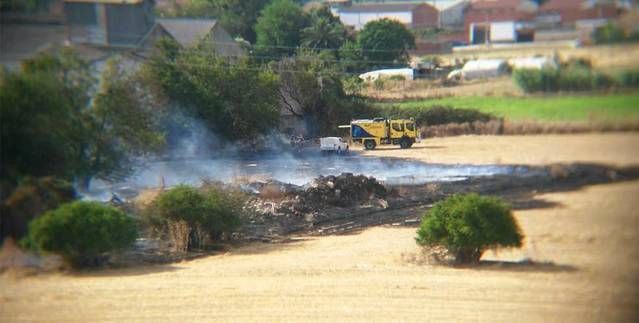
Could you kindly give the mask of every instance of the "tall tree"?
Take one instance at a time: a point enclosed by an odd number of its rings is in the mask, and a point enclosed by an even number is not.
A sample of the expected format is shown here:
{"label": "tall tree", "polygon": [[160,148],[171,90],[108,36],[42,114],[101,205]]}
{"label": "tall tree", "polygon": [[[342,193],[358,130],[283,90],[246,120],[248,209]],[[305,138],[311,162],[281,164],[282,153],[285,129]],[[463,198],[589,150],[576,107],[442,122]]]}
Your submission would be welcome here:
{"label": "tall tree", "polygon": [[306,123],[308,133],[314,136],[323,134],[334,133],[335,125],[345,121],[340,117],[349,99],[344,93],[339,69],[334,63],[334,54],[328,51],[318,52],[307,50],[300,50],[295,57],[285,58],[276,63],[276,70],[280,78],[279,96],[284,108],[288,109],[292,114]]}
{"label": "tall tree", "polygon": [[77,157],[81,155],[79,139],[84,137],[85,133],[81,125],[78,112],[65,95],[66,90],[60,82],[50,74],[44,73],[7,73],[0,81],[0,118],[1,132],[0,139],[2,150],[0,155],[1,161],[0,169],[2,180],[7,181],[9,186],[16,184],[18,179],[24,176],[41,176],[54,175],[71,179],[81,167],[77,162]]}
{"label": "tall tree", "polygon": [[368,22],[357,36],[358,43],[364,55],[370,64],[377,66],[391,66],[397,64],[405,63],[408,57],[407,50],[415,47],[415,40],[413,35],[404,25],[397,21],[385,18]]}
{"label": "tall tree", "polygon": [[2,175],[15,181],[23,176],[57,176],[69,179],[82,179],[85,184],[94,176],[106,178],[125,168],[127,156],[147,152],[161,144],[161,135],[152,130],[153,113],[145,110],[144,102],[140,97],[144,92],[121,73],[121,69],[116,70],[111,64],[107,67],[101,87],[91,101],[97,82],[91,75],[90,66],[67,48],[55,54],[43,54],[24,62],[20,72],[5,74],[0,82],[0,112],[2,128]]}
{"label": "tall tree", "polygon": [[156,114],[152,107],[142,103],[143,87],[135,78],[133,74],[126,73],[121,61],[117,57],[109,60],[102,75],[101,86],[94,98],[92,108],[86,111],[86,126],[89,136],[85,152],[88,164],[85,179],[87,180],[94,176],[105,178],[127,175],[129,170],[129,157],[143,155],[150,152],[156,152],[163,146],[164,140],[163,134],[158,131]]}
{"label": "tall tree", "polygon": [[340,48],[338,52],[340,61],[339,61],[343,71],[350,73],[358,73],[363,72],[366,68],[366,59],[364,56],[360,46],[355,42],[350,41],[346,41]]}
{"label": "tall tree", "polygon": [[223,27],[233,36],[239,36],[252,43],[256,42],[255,26],[259,15],[262,10],[272,0],[208,0],[212,4]]}
{"label": "tall tree", "polygon": [[300,44],[301,40],[300,36],[301,30],[308,25],[308,19],[301,7],[291,0],[275,0],[262,11],[255,28],[257,38],[256,43],[256,49],[258,53],[268,59],[275,59],[281,56],[292,55]]}
{"label": "tall tree", "polygon": [[88,106],[90,98],[90,91],[95,81],[91,74],[90,67],[69,49],[63,49],[57,55],[41,54],[32,59],[24,61],[19,72],[3,73],[0,83],[0,115],[2,152],[1,153],[1,164],[2,179],[14,182],[22,176],[42,176],[53,175],[68,178],[75,177],[83,167],[83,141],[86,136],[84,125],[83,112]]}
{"label": "tall tree", "polygon": [[302,44],[307,47],[314,49],[337,49],[342,45],[346,38],[346,34],[344,26],[338,18],[332,15],[329,8],[327,6],[323,6],[312,10],[310,16],[310,26],[303,29],[302,32]]}
{"label": "tall tree", "polygon": [[177,111],[172,112],[183,114],[201,121],[211,130],[222,138],[231,141],[252,139],[259,135],[267,132],[277,125],[279,108],[277,98],[277,77],[272,73],[251,65],[245,59],[231,63],[225,58],[217,56],[215,53],[198,48],[186,51],[180,49],[173,40],[164,40],[158,44],[158,50],[146,65],[147,82],[151,84],[156,83],[160,95],[165,94]]}

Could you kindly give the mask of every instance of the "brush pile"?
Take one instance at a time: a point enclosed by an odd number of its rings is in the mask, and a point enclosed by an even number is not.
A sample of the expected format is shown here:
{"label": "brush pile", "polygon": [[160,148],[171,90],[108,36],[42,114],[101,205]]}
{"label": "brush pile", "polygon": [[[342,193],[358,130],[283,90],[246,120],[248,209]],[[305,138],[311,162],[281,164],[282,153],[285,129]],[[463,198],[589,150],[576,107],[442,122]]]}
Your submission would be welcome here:
{"label": "brush pile", "polygon": [[387,193],[386,188],[373,177],[367,177],[363,175],[354,175],[350,173],[344,173],[338,176],[321,176],[314,180],[310,187],[301,194],[301,200],[307,207],[316,208],[320,208],[327,205],[345,207],[350,207],[375,198],[385,198]]}

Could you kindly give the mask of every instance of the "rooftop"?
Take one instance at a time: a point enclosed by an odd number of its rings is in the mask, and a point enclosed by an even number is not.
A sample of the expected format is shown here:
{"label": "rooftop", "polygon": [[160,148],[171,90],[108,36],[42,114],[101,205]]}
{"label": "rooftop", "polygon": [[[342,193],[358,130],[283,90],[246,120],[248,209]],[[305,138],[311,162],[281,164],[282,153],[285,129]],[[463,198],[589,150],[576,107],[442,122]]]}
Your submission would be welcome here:
{"label": "rooftop", "polygon": [[215,27],[217,20],[213,19],[200,19],[178,18],[159,18],[155,21],[181,45],[185,47],[189,47],[196,44],[201,39],[204,37]]}
{"label": "rooftop", "polygon": [[339,10],[341,12],[403,12],[412,11],[416,7],[422,5],[429,5],[425,3],[363,3],[359,4],[354,4],[350,6],[340,7]]}

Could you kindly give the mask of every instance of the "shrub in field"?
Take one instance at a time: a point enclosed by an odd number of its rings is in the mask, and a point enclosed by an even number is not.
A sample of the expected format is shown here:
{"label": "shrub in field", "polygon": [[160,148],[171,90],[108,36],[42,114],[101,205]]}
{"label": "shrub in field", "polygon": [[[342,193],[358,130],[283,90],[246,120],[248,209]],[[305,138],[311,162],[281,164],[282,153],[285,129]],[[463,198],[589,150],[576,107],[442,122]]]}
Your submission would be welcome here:
{"label": "shrub in field", "polygon": [[593,70],[589,61],[581,59],[572,59],[562,64],[559,69],[545,68],[540,70],[532,69],[518,69],[513,72],[513,78],[517,85],[526,92],[545,92],[568,91],[579,91],[602,90],[613,88],[618,86],[630,88],[635,88],[639,86],[639,70],[626,70],[616,75],[612,75],[598,72]]}
{"label": "shrub in field", "polygon": [[96,265],[105,253],[125,249],[133,244],[137,236],[137,227],[135,221],[118,209],[96,202],[88,202],[78,201],[71,203],[65,204],[54,210],[48,212],[32,221],[29,225],[29,232],[23,244],[39,251],[60,254],[72,264],[77,267],[92,265]]}
{"label": "shrub in field", "polygon": [[559,90],[566,91],[587,91],[592,89],[594,74],[589,67],[582,66],[574,66],[560,70],[558,82],[558,86]]}
{"label": "shrub in field", "polygon": [[184,250],[205,246],[210,239],[221,239],[224,234],[229,234],[238,228],[241,223],[240,216],[244,202],[242,193],[228,191],[216,185],[207,185],[200,189],[182,185],[160,194],[147,212],[146,221],[161,234],[167,234],[177,249]]}
{"label": "shrub in field", "polygon": [[621,72],[618,76],[618,81],[621,86],[626,87],[635,87],[633,88],[639,87],[639,69],[634,69],[636,70],[628,70]]}
{"label": "shrub in field", "polygon": [[594,73],[592,79],[591,78],[592,88],[595,89],[606,89],[615,87],[618,84],[614,78],[606,74],[600,73]]}
{"label": "shrub in field", "polygon": [[243,207],[246,201],[246,196],[241,192],[224,188],[219,185],[213,184],[207,184],[202,187],[202,191],[208,203],[215,212],[212,216],[207,217],[207,220],[204,224],[207,231],[213,239],[220,240],[223,235],[231,233],[241,226],[241,215],[243,211]]}
{"label": "shrub in field", "polygon": [[615,24],[609,23],[605,25],[595,29],[593,33],[593,39],[596,44],[602,44],[617,43],[622,42],[628,40],[625,33],[623,29]]}
{"label": "shrub in field", "polygon": [[497,247],[521,247],[523,236],[509,206],[497,198],[485,197],[474,194],[456,195],[438,203],[425,215],[417,232],[416,240],[418,244],[428,246],[442,246],[455,256],[456,261],[460,263],[478,263],[485,250]]}
{"label": "shrub in field", "polygon": [[5,237],[10,236],[17,240],[25,236],[27,232],[28,223],[45,212],[56,208],[60,205],[72,201],[75,197],[75,190],[71,184],[63,180],[53,177],[45,177],[41,178],[24,178],[15,189],[11,190],[9,195],[0,204],[0,243]]}
{"label": "shrub in field", "polygon": [[549,68],[545,68],[540,70],[528,69],[518,69],[513,72],[513,77],[516,83],[526,92],[538,92],[542,91],[546,92],[557,91],[559,90],[559,70]]}

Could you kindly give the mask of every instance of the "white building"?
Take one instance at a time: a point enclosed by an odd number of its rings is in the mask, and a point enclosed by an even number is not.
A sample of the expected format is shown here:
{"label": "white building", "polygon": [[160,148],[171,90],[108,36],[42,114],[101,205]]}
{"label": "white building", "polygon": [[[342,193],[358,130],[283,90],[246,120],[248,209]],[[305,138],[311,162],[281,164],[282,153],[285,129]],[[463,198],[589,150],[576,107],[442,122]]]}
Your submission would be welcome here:
{"label": "white building", "polygon": [[437,27],[439,23],[439,11],[434,7],[425,3],[369,3],[353,4],[347,2],[331,3],[331,10],[334,15],[339,17],[344,25],[351,26],[358,30],[362,29],[365,24],[371,21],[386,18],[401,22],[409,28],[428,27]]}

